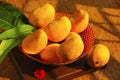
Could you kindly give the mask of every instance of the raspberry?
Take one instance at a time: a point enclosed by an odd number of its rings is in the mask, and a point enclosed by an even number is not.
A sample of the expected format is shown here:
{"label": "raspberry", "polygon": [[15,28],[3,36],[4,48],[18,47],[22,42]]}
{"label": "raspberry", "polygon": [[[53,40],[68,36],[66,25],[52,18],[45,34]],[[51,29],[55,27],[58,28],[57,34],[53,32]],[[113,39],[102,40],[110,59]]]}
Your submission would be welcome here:
{"label": "raspberry", "polygon": [[35,69],[34,76],[38,79],[43,79],[44,78],[46,74],[44,70],[45,69],[37,69],[36,71]]}

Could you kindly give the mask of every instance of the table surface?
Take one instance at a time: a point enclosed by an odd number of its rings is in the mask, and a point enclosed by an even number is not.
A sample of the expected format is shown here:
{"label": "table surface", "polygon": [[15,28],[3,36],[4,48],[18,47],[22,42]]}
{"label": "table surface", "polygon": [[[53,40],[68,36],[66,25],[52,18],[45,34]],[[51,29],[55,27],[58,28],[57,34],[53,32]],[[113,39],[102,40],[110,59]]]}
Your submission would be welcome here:
{"label": "table surface", "polygon": [[[17,0],[19,1],[13,0],[0,0],[0,1],[4,1],[12,4],[16,6],[20,9],[25,13],[27,14],[29,12],[33,10],[37,7],[47,2],[50,2],[55,7],[56,11],[60,11],[69,13],[73,13],[75,10],[79,8],[85,10],[89,13],[90,21],[89,23],[92,27],[95,37],[95,43],[101,43],[105,45],[109,48],[111,55],[110,59],[107,65],[104,69],[97,70],[91,73],[80,75],[79,77],[72,79],[75,80],[119,80],[120,76],[120,48],[119,50],[120,46],[120,0],[95,0],[97,1],[91,0]],[[0,65],[0,80],[20,80],[20,76],[16,68],[12,62],[9,53]],[[27,4],[24,4],[25,3]]]}

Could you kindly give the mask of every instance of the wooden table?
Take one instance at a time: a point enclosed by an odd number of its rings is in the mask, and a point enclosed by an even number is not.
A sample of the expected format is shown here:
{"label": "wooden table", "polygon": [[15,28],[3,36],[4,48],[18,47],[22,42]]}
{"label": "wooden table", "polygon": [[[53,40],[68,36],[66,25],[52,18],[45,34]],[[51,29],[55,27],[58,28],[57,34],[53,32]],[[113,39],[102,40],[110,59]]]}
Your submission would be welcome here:
{"label": "wooden table", "polygon": [[[89,73],[89,70],[86,71],[87,68],[83,66],[82,65],[78,71],[77,69],[75,73],[74,71],[74,75],[79,76],[75,78],[70,78],[73,80],[119,80],[120,76],[120,48],[119,50],[120,46],[120,0],[95,0],[97,1],[91,0],[36,0],[36,2],[33,1],[35,0],[3,0],[5,1],[11,3],[16,6],[23,11],[25,12],[23,13],[27,13],[31,11],[37,7],[47,2],[50,2],[55,7],[56,11],[60,11],[70,13],[72,13],[78,8],[85,10],[89,13],[90,20],[90,24],[93,30],[95,37],[95,44],[97,43],[101,43],[105,45],[109,48],[111,55],[111,57],[106,67],[101,69],[99,69]],[[11,79],[12,80],[20,80],[20,76],[17,71],[14,65],[11,60],[9,54],[0,65],[0,78],[2,77],[6,77]],[[54,72],[60,76],[60,72],[55,72],[55,70],[60,68],[64,70],[66,69],[66,66],[62,66],[57,68],[52,72]],[[80,61],[81,63],[85,65],[84,62],[85,61]],[[57,78],[56,79],[60,78],[63,80],[62,77],[64,76],[61,76]],[[71,68],[72,67],[67,67],[67,69]],[[28,77],[28,75],[25,75],[25,77]],[[71,75],[72,73],[68,74]],[[23,3],[27,2],[26,3],[26,4]],[[73,68],[75,69],[74,66]],[[2,0],[0,0],[1,2]],[[0,80],[2,80],[1,78]],[[68,79],[64,79],[66,80]]]}

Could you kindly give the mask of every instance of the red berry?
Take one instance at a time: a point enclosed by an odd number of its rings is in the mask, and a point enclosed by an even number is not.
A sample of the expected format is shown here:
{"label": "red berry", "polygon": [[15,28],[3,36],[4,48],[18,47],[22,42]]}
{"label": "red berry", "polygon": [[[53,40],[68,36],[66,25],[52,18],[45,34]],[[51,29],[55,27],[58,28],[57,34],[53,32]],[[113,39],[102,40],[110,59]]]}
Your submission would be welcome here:
{"label": "red berry", "polygon": [[44,78],[46,74],[44,70],[45,69],[37,69],[36,71],[35,69],[34,76],[38,79],[43,79]]}

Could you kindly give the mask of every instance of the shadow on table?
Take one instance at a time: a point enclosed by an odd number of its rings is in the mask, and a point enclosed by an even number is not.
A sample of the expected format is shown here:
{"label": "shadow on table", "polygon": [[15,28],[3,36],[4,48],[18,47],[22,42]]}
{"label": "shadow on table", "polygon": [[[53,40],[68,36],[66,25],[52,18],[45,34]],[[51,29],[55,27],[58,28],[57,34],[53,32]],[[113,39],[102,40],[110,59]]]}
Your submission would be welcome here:
{"label": "shadow on table", "polygon": [[[76,75],[74,76],[78,77],[89,74],[91,76],[91,80],[92,78],[94,80],[95,78],[95,80],[99,79],[99,78],[95,75],[97,75],[101,76],[99,75],[104,75],[104,77],[102,76],[101,77],[100,79],[102,79],[105,77],[106,77],[111,80],[118,80],[120,75],[119,68],[120,70],[120,63],[117,61],[111,56],[111,57],[108,63],[106,64],[108,65],[106,65],[101,68],[97,68],[95,69],[88,66],[86,60],[84,56],[84,58],[77,61],[69,65],[66,66],[73,68],[78,68],[76,69],[81,70],[79,71],[74,74],[71,75]],[[93,73],[97,71],[98,71],[99,71],[99,74]],[[71,79],[73,78],[72,76]]]}
{"label": "shadow on table", "polygon": [[[62,12],[69,13],[71,14],[75,12],[76,8],[75,5],[78,4],[90,6],[95,7],[99,10],[96,10],[99,12],[105,21],[107,23],[99,23],[95,21],[90,20],[90,23],[92,23],[97,26],[108,32],[113,35],[119,38],[120,38],[120,32],[117,28],[116,30],[116,26],[120,26],[120,23],[117,24],[116,22],[116,24],[112,22],[110,22],[112,21],[108,19],[107,16],[117,17],[120,18],[120,15],[111,14],[107,13],[102,10],[104,8],[119,9],[120,9],[120,0],[108,0],[110,1],[106,0],[96,0],[98,1],[91,0],[87,1],[89,0],[58,0],[57,10]],[[100,24],[105,24],[109,25],[110,29],[110,30],[106,28],[102,25]]]}

